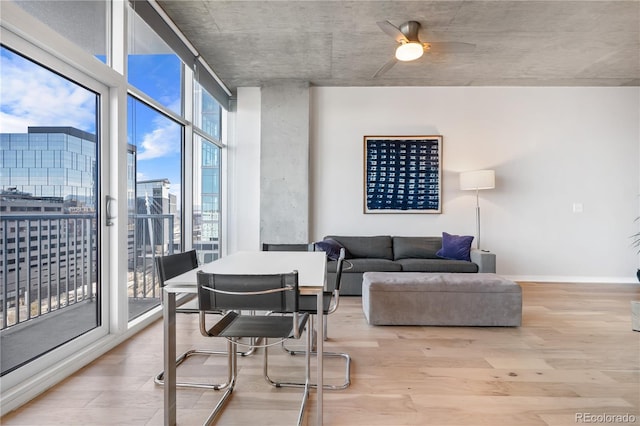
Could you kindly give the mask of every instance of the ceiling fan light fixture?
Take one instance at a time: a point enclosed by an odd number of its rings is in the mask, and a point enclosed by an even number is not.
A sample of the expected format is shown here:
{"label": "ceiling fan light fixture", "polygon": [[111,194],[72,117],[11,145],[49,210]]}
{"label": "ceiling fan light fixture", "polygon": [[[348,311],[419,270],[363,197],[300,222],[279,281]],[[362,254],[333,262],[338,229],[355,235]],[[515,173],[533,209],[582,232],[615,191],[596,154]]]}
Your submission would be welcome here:
{"label": "ceiling fan light fixture", "polygon": [[397,47],[395,54],[396,58],[401,61],[410,61],[415,60],[421,57],[424,52],[424,48],[422,44],[418,42],[408,42],[404,43]]}

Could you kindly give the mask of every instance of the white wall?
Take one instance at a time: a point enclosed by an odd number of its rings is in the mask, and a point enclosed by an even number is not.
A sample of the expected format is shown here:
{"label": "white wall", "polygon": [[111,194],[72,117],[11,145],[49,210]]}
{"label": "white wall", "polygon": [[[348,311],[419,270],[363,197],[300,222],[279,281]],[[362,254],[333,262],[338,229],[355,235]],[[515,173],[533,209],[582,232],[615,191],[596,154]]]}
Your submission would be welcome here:
{"label": "white wall", "polygon": [[227,145],[227,195],[226,206],[227,218],[226,222],[227,232],[226,253],[232,253],[243,250],[258,250],[260,246],[260,144],[261,94],[259,88],[238,88],[237,99],[235,111],[229,111],[227,124],[233,127],[233,131],[230,130]]}
{"label": "white wall", "polygon": [[[474,194],[458,190],[458,172],[487,168],[496,169],[497,188],[481,192],[482,224],[482,246],[498,254],[498,273],[520,280],[602,282],[633,282],[638,260],[629,236],[639,229],[634,219],[638,215],[640,139],[640,88],[494,88],[463,87],[459,88],[311,88],[311,240],[317,240],[327,234],[362,235],[440,235],[441,231],[473,235],[475,231]],[[443,136],[443,213],[438,215],[416,214],[363,214],[363,135],[410,135],[439,134]],[[260,88],[241,88],[238,92],[238,109],[234,115],[235,136],[229,143],[229,252],[260,248]],[[573,203],[583,204],[583,213],[572,213]]]}
{"label": "white wall", "polygon": [[[638,260],[629,238],[637,229],[639,187],[640,89],[636,88],[312,88],[311,169],[312,239],[317,240],[328,234],[357,235],[440,235],[442,231],[473,235],[475,231],[475,199],[473,193],[458,190],[458,174],[462,171],[488,168],[496,170],[496,189],[481,192],[482,247],[497,253],[498,272],[515,279],[609,282],[633,281]],[[363,135],[426,135],[443,134],[443,214],[363,214]],[[573,213],[573,203],[583,204],[583,213]]]}

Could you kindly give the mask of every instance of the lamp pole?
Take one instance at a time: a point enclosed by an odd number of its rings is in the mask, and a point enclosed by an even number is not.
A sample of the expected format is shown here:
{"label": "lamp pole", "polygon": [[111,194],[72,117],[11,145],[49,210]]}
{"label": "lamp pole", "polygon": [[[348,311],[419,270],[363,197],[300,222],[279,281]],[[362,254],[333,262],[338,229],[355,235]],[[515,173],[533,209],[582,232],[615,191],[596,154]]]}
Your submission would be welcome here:
{"label": "lamp pole", "polygon": [[479,188],[476,188],[476,224],[477,244],[477,249],[480,250],[480,217],[479,196]]}
{"label": "lamp pole", "polygon": [[477,248],[481,250],[480,221],[479,190],[491,189],[495,188],[495,172],[492,170],[477,170],[479,171],[462,172],[460,175],[460,188],[463,190],[475,190],[476,194],[476,224]]}

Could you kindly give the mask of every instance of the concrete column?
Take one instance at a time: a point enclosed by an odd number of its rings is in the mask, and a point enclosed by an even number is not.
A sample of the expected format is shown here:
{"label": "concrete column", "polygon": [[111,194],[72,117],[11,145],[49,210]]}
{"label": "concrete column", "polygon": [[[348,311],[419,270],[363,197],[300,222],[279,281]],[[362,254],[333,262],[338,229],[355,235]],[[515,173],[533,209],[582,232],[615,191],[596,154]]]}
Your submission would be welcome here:
{"label": "concrete column", "polygon": [[309,238],[309,155],[310,111],[309,86],[308,82],[289,81],[265,85],[261,92],[261,137],[260,160],[260,242],[279,243],[307,243]]}

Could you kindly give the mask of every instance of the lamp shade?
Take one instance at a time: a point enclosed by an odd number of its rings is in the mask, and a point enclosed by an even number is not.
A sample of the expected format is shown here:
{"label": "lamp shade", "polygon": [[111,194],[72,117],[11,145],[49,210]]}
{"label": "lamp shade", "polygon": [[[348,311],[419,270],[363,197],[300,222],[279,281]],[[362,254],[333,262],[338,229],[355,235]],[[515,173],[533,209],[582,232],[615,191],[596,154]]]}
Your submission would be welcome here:
{"label": "lamp shade", "polygon": [[494,170],[480,170],[476,171],[460,172],[460,190],[476,190],[491,189],[495,188],[495,174]]}
{"label": "lamp shade", "polygon": [[408,42],[401,45],[397,47],[395,54],[396,58],[401,61],[411,61],[420,58],[424,52],[424,48],[422,44],[418,42]]}

